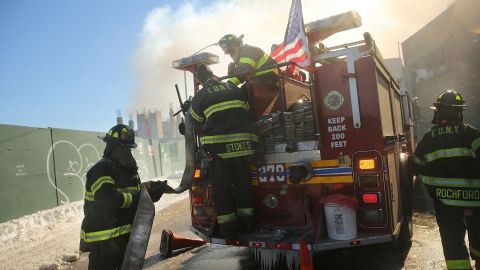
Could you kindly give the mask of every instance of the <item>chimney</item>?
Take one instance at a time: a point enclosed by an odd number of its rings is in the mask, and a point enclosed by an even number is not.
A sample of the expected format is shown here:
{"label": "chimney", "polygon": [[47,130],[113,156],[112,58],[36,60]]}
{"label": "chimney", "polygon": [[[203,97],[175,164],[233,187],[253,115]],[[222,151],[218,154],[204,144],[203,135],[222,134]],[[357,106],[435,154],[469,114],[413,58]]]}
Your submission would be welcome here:
{"label": "chimney", "polygon": [[133,131],[134,129],[134,125],[133,114],[131,113],[130,112],[129,117],[128,125]]}
{"label": "chimney", "polygon": [[121,109],[117,109],[117,119],[116,117],[117,121],[117,124],[123,124],[123,119],[121,115]]}

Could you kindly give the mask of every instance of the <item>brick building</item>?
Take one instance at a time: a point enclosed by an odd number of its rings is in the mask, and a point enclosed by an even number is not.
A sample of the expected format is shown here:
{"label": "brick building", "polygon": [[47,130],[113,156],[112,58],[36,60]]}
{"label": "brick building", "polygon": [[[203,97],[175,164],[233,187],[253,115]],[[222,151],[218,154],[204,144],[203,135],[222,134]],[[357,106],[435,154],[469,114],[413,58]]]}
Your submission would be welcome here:
{"label": "brick building", "polygon": [[404,72],[404,78],[408,91],[412,97],[418,97],[414,100],[418,105],[415,117],[416,137],[420,138],[430,128],[434,110],[429,109],[440,92],[447,89],[453,89],[461,93],[468,106],[464,114],[464,121],[480,128],[480,0],[458,0],[451,5],[443,12],[417,32],[402,43],[402,47],[405,67]]}

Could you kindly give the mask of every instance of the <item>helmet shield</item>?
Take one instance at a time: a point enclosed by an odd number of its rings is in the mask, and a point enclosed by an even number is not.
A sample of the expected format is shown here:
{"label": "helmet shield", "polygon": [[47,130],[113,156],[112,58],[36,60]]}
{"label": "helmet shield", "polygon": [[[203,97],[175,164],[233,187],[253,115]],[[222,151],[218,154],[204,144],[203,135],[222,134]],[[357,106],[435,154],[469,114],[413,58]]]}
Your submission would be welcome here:
{"label": "helmet shield", "polygon": [[105,136],[101,138],[104,142],[110,142],[119,145],[126,146],[130,148],[134,148],[137,146],[135,142],[135,135],[133,130],[127,126],[122,124],[118,124],[110,129]]}

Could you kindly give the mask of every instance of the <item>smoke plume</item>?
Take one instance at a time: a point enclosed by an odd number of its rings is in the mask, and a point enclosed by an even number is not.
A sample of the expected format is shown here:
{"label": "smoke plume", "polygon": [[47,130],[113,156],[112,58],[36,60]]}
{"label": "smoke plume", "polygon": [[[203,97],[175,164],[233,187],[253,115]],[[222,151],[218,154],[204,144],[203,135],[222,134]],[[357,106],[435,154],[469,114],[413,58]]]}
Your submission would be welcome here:
{"label": "smoke plume", "polygon": [[[146,109],[161,109],[165,118],[171,102],[178,106],[174,85],[178,84],[184,100],[184,72],[172,68],[172,61],[192,54],[204,47],[215,42],[226,33],[245,34],[244,43],[260,47],[269,53],[271,44],[282,42],[287,24],[291,1],[265,0],[256,0],[242,1],[228,0],[224,1],[214,1],[198,8],[198,1],[184,2],[175,9],[167,5],[160,6],[151,11],[146,17],[133,62],[138,84],[132,94],[130,112]],[[327,46],[361,40],[363,32],[370,32],[380,50],[385,58],[398,57],[398,42],[402,42],[443,11],[452,0],[427,0],[423,1],[407,0],[344,0],[340,1],[310,0],[302,0],[304,23],[306,23],[351,10],[357,10],[361,17],[363,25],[356,29],[333,35],[324,42]],[[220,63],[211,67],[215,74],[221,76],[225,75],[230,58],[222,52],[218,46],[213,46],[204,50],[220,56]],[[187,74],[187,83],[188,95],[193,95],[193,86],[191,74]]]}

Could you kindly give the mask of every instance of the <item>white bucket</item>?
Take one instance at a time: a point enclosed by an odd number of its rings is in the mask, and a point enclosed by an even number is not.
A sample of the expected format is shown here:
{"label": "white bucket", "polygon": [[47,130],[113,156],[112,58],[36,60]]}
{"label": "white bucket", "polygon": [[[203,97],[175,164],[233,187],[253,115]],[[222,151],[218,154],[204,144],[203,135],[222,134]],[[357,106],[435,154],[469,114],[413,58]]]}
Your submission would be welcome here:
{"label": "white bucket", "polygon": [[328,237],[335,240],[348,240],[353,239],[357,237],[357,229],[356,214],[355,209],[350,208],[331,203],[326,203],[324,206],[325,210],[325,214],[327,229]]}

